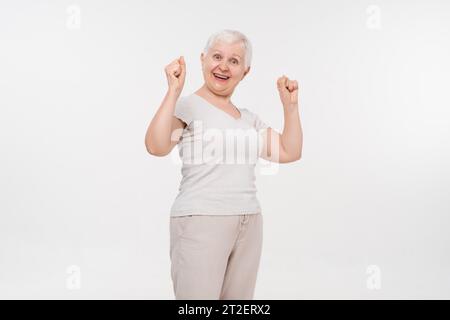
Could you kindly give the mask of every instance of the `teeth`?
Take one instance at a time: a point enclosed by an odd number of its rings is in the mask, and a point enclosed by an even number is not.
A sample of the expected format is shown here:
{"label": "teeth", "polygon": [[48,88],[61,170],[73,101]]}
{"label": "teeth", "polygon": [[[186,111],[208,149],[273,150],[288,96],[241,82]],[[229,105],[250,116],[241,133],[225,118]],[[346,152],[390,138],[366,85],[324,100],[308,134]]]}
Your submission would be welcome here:
{"label": "teeth", "polygon": [[216,74],[213,74],[217,77],[223,79],[228,79],[229,77],[224,76]]}

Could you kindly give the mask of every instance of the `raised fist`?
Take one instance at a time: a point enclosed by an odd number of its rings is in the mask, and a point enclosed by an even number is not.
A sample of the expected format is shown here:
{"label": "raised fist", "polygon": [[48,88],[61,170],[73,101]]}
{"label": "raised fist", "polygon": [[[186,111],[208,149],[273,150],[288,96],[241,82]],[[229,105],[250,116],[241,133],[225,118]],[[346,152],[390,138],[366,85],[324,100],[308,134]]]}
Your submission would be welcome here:
{"label": "raised fist", "polygon": [[185,79],[186,71],[186,66],[183,55],[173,61],[165,67],[165,71],[167,78],[169,90],[174,92],[180,94],[183,88]]}
{"label": "raised fist", "polygon": [[296,80],[289,80],[289,78],[284,75],[277,80],[277,85],[282,103],[285,107],[287,106],[294,105],[298,104],[298,84]]}

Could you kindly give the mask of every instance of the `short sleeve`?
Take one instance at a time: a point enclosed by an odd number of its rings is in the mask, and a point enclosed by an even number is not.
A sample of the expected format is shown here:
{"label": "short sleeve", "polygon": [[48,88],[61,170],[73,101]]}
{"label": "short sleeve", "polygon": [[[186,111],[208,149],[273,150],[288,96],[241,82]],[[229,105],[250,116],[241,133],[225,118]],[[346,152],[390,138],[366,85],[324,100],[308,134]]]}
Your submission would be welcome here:
{"label": "short sleeve", "polygon": [[185,97],[180,97],[177,101],[175,105],[174,116],[186,123],[188,126],[192,120],[192,108],[190,108],[187,102],[187,98]]}

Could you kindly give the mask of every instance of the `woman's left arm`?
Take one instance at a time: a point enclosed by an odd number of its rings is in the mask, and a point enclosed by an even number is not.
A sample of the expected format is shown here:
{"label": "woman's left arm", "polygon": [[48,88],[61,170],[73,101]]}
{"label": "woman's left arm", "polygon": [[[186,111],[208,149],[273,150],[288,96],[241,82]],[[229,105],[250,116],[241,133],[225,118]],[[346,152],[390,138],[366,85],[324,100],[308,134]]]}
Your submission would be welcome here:
{"label": "woman's left arm", "polygon": [[296,80],[290,80],[284,75],[278,79],[277,84],[284,112],[284,128],[281,134],[272,128],[270,127],[265,130],[263,137],[263,144],[261,157],[269,161],[283,163],[293,162],[300,159],[302,154],[303,134],[299,115],[298,96],[298,84]]}

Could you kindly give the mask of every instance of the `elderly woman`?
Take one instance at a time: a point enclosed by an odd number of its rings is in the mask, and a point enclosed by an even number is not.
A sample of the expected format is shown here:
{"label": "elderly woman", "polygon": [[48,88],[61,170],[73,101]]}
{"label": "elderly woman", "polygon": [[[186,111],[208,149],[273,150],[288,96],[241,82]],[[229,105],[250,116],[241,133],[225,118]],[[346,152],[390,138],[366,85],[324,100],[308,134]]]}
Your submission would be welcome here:
{"label": "elderly woman", "polygon": [[[262,246],[263,223],[260,205],[256,196],[255,177],[255,163],[218,162],[217,157],[223,150],[223,137],[219,134],[228,131],[252,133],[247,136],[258,139],[257,155],[271,162],[284,163],[300,160],[302,148],[302,130],[299,115],[297,81],[289,79],[284,75],[278,79],[277,84],[284,115],[284,128],[281,134],[270,127],[249,109],[238,107],[230,100],[234,90],[250,71],[252,50],[250,41],[240,32],[226,29],[212,35],[200,57],[204,80],[203,86],[193,93],[180,97],[186,77],[186,66],[183,56],[164,67],[168,82],[168,90],[147,131],[145,141],[147,151],[154,156],[166,156],[177,144],[182,162],[182,178],[177,196],[171,208],[170,217],[170,243],[171,275],[176,299],[253,299]],[[205,160],[205,154],[198,154],[198,148],[209,150],[215,147],[214,156]],[[241,150],[237,155],[248,161],[250,150]],[[228,143],[227,152],[235,148]]]}

